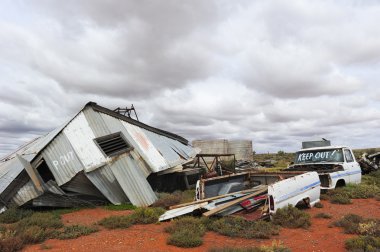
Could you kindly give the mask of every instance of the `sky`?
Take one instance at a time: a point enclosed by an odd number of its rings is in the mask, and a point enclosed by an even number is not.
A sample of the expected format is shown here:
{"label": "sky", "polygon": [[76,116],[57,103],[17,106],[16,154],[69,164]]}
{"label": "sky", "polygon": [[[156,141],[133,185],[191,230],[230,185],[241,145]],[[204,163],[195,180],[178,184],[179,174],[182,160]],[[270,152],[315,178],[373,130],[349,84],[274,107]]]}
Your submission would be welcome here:
{"label": "sky", "polygon": [[141,122],[181,135],[189,140],[202,139],[244,139],[253,141],[253,149],[258,153],[283,151],[292,152],[300,148],[302,141],[328,139],[337,145],[346,145],[356,148],[380,147],[379,129],[380,121],[380,1],[365,0],[317,1],[257,1],[151,0],[122,1],[76,0],[55,1],[47,0],[0,0],[0,156],[5,155],[24,143],[61,125],[72,117],[90,101],[111,109],[134,105]]}

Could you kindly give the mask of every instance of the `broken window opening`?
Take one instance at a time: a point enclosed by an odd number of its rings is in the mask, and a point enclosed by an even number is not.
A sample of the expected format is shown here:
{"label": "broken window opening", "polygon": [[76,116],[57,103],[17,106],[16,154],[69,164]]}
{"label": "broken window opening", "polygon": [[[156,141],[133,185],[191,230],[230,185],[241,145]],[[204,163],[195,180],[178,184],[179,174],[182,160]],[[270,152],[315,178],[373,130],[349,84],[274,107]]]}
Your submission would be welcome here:
{"label": "broken window opening", "polygon": [[94,139],[97,144],[102,151],[106,156],[113,156],[118,155],[131,150],[132,148],[127,142],[122,135],[121,132],[117,132],[119,133],[116,133],[104,136]]}
{"label": "broken window opening", "polygon": [[50,180],[56,181],[55,180],[54,175],[53,175],[44,159],[42,159],[39,163],[39,164],[36,169],[43,181],[46,183]]}

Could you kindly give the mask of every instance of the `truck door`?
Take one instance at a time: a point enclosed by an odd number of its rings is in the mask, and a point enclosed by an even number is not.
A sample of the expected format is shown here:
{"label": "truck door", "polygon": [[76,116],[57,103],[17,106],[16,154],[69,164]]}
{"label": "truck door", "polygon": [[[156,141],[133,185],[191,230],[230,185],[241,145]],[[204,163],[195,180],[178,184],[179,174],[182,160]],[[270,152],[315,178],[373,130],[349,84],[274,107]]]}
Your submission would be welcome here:
{"label": "truck door", "polygon": [[351,175],[352,172],[356,170],[357,170],[355,166],[356,163],[350,150],[348,149],[344,149],[344,156],[346,161],[347,169],[345,169],[350,175],[346,177],[349,180],[345,182],[348,183],[354,182],[353,181],[353,175]]}

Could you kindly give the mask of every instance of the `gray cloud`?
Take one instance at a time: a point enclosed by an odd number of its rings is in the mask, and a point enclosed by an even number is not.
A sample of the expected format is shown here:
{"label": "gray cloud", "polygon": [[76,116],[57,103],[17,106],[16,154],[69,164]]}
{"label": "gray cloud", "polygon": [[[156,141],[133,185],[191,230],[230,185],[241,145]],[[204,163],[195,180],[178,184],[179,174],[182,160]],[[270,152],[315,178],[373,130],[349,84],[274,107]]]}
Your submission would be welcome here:
{"label": "gray cloud", "polygon": [[0,155],[5,154],[21,144],[62,124],[91,100],[110,108],[135,104],[141,121],[182,135],[190,139],[209,138],[252,139],[257,152],[285,150],[294,151],[299,147],[301,141],[323,137],[332,139],[334,143],[351,145],[355,147],[379,147],[379,141],[374,137],[380,125],[380,93],[377,82],[380,77],[380,32],[378,28],[380,4],[376,1],[295,1],[283,3],[276,1],[106,1],[89,0],[56,2],[45,1],[7,1],[0,10],[0,81]]}

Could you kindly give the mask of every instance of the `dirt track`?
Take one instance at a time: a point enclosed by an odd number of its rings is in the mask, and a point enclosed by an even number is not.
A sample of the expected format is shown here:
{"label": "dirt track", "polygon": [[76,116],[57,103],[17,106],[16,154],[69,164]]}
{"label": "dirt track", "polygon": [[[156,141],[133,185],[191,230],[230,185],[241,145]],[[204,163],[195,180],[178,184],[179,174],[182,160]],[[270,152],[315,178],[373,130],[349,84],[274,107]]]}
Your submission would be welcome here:
{"label": "dirt track", "polygon": [[[166,244],[167,234],[162,230],[171,223],[167,223],[144,225],[136,225],[124,230],[107,230],[103,229],[97,233],[71,240],[49,240],[45,242],[43,247],[39,244],[27,247],[22,251],[39,251],[44,247],[50,251],[139,251],[143,252],[154,251],[206,251],[210,248],[215,247],[233,246],[234,247],[246,247],[262,245],[271,245],[273,240],[280,241],[294,252],[315,251],[335,251],[333,252],[345,251],[344,246],[344,241],[352,236],[343,233],[341,229],[328,227],[329,223],[349,213],[357,214],[367,218],[380,218],[380,202],[373,199],[361,200],[353,200],[353,204],[347,205],[339,205],[331,204],[326,201],[322,201],[324,208],[305,209],[312,216],[321,212],[332,214],[333,219],[320,219],[312,218],[312,225],[308,230],[300,229],[281,229],[280,235],[268,240],[250,239],[250,240],[226,237],[212,232],[207,232],[204,238],[204,243],[201,247],[190,249],[177,248]],[[65,225],[72,225],[77,224],[90,225],[107,216],[128,214],[132,211],[110,211],[99,208],[97,209],[87,209],[64,215],[62,218]]]}

